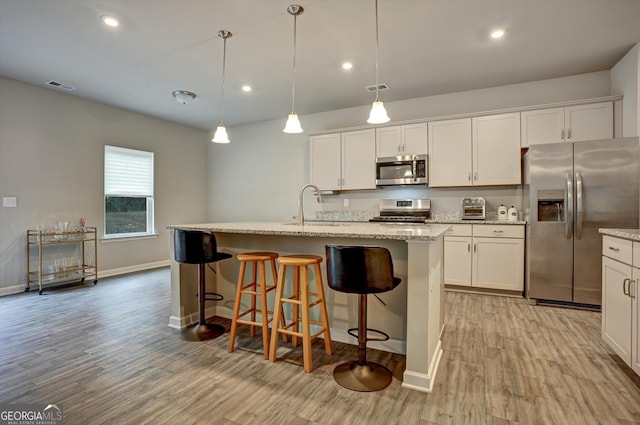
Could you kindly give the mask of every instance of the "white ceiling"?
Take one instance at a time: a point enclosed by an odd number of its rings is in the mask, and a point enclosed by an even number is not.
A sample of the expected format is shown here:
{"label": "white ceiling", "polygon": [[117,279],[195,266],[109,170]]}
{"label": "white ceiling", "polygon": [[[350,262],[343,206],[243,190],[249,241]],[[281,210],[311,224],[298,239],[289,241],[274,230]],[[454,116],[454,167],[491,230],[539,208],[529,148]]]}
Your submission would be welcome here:
{"label": "white ceiling", "polygon": [[[374,96],[363,88],[375,83],[375,27],[374,0],[0,0],[0,75],[42,86],[51,79],[77,88],[70,94],[209,130],[219,122],[221,69],[223,41],[216,34],[222,28],[234,33],[227,43],[227,69],[225,89],[225,122],[226,126],[279,118],[285,119],[291,108],[293,17],[286,12],[287,6],[298,1],[306,10],[298,19],[296,110],[299,115],[369,104]],[[550,78],[610,69],[640,38],[640,0],[379,0],[380,28],[380,80],[391,88],[380,93],[384,102]],[[170,94],[174,89],[193,90],[199,97],[188,105],[178,104]],[[121,18],[121,26],[115,30],[106,28],[99,18],[106,13]],[[487,37],[490,30],[499,26],[507,30],[505,38],[496,42]],[[339,65],[349,59],[355,66],[350,72],[343,71]],[[248,94],[241,91],[242,84],[250,84],[254,90]]]}

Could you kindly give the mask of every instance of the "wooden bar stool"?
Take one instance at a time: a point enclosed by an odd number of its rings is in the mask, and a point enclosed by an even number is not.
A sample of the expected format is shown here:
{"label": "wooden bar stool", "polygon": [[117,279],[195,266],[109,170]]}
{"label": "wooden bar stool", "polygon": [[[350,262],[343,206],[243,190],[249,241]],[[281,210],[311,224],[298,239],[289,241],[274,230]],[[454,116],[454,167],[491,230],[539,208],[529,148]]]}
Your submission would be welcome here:
{"label": "wooden bar stool", "polygon": [[[276,356],[278,334],[291,335],[294,347],[298,345],[298,338],[302,338],[304,371],[311,372],[312,368],[312,358],[311,343],[313,339],[324,333],[325,352],[330,355],[333,353],[320,264],[324,258],[316,255],[292,255],[290,256],[281,256],[275,260],[279,263],[274,312],[274,316],[281,319],[275,320],[271,335],[271,339],[269,360],[275,362]],[[287,267],[293,267],[293,282],[292,295],[285,297],[284,292]],[[292,307],[292,322],[287,325],[282,317],[283,303],[290,303]],[[317,293],[309,292],[309,266],[313,266],[316,281]],[[314,321],[310,319],[310,307],[318,306],[320,310],[321,321]],[[310,324],[318,325],[322,328],[318,332],[311,334]],[[316,301],[310,302],[311,297]],[[302,323],[302,330],[299,329]]]}
{"label": "wooden bar stool", "polygon": [[[279,255],[274,252],[251,252],[235,255],[240,262],[240,266],[234,309],[230,331],[229,352],[233,352],[236,338],[238,324],[250,325],[250,333],[252,337],[256,337],[256,327],[262,327],[263,348],[265,360],[269,355],[269,324],[273,319],[267,306],[267,294],[276,288],[277,276],[275,260]],[[243,295],[251,297],[250,307],[241,312],[241,303]],[[251,279],[250,283],[244,283],[245,279],[247,264],[251,264]],[[272,285],[267,284],[266,276],[267,262],[271,269]],[[259,322],[257,319],[257,312],[261,317]],[[284,313],[280,312],[283,320],[284,320]],[[249,314],[251,318],[242,318]],[[258,297],[260,298],[260,306],[257,302]]]}

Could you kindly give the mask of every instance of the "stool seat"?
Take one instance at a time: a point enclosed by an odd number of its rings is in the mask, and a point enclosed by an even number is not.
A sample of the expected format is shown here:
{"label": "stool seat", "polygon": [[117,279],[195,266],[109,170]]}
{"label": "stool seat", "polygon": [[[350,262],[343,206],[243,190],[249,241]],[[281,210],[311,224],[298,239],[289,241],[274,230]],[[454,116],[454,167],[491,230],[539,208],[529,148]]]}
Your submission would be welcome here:
{"label": "stool seat", "polygon": [[[333,376],[337,383],[346,388],[356,391],[375,391],[385,388],[391,383],[392,374],[385,366],[366,360],[366,342],[372,340],[383,341],[389,338],[384,332],[367,328],[367,294],[391,291],[401,283],[401,279],[393,277],[393,265],[390,252],[386,248],[371,246],[356,246],[326,245],[327,265],[327,278],[329,287],[340,292],[359,294],[358,321],[358,328],[349,329],[349,334],[358,338],[358,360],[346,362],[339,365],[334,369]],[[383,338],[368,338],[367,332],[377,332]]]}
{"label": "stool seat", "polygon": [[223,299],[222,295],[215,293],[207,293],[205,287],[205,264],[217,262],[231,257],[233,255],[217,251],[217,243],[214,234],[201,231],[174,229],[174,257],[176,262],[188,264],[198,264],[198,307],[199,319],[197,323],[181,330],[180,337],[188,341],[203,341],[215,338],[224,333],[225,328],[219,325],[207,323],[204,315],[205,313],[205,301],[219,301]]}
{"label": "stool seat", "polygon": [[[263,347],[265,360],[269,355],[269,343],[270,339],[269,324],[273,319],[272,312],[268,310],[267,301],[267,294],[276,289],[277,277],[275,260],[280,256],[277,252],[259,251],[237,254],[236,258],[240,261],[240,266],[233,312],[228,352],[233,352],[235,348],[235,342],[238,324],[250,325],[250,336],[255,336],[257,327],[262,328]],[[247,265],[251,265],[251,279],[249,283],[245,283],[245,277]],[[250,304],[245,310],[241,311],[243,295],[250,300]],[[271,270],[272,282],[268,285],[266,276],[267,262]],[[261,302],[256,302],[259,297]],[[260,319],[256,316],[260,313]],[[283,312],[281,316],[284,321]]]}
{"label": "stool seat", "polygon": [[[323,283],[320,265],[323,260],[323,256],[304,254],[279,256],[275,261],[279,264],[274,311],[274,325],[271,331],[271,336],[269,360],[273,362],[276,360],[277,344],[279,334],[292,336],[293,346],[298,346],[298,339],[302,337],[303,351],[303,363],[305,372],[312,372],[311,340],[323,334],[326,354],[332,355],[333,351],[325,299]],[[292,295],[284,296],[287,269],[293,269],[292,288]],[[287,303],[291,305],[292,319],[288,325],[285,321],[282,306]],[[309,271],[308,267],[312,267],[315,276],[316,292],[311,292],[309,286]],[[320,321],[310,320],[310,309],[316,305],[320,311]],[[317,325],[321,329],[315,333],[311,334],[311,324]]]}

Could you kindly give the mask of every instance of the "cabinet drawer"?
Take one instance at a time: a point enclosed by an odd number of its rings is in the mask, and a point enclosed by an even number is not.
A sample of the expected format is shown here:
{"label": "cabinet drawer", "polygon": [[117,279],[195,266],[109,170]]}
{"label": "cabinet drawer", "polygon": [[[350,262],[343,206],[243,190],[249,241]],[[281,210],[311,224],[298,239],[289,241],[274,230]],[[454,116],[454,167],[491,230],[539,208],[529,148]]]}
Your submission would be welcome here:
{"label": "cabinet drawer", "polygon": [[640,268],[640,243],[638,242],[633,242],[633,266],[638,267]]}
{"label": "cabinet drawer", "polygon": [[606,256],[626,264],[631,265],[633,260],[632,248],[633,246],[632,241],[608,236],[603,236],[602,255]]}
{"label": "cabinet drawer", "polygon": [[474,224],[473,227],[473,237],[494,237],[517,238],[524,238],[524,225],[486,225]]}
{"label": "cabinet drawer", "polygon": [[445,236],[472,236],[472,225],[468,224],[453,224],[451,228],[445,234]]}

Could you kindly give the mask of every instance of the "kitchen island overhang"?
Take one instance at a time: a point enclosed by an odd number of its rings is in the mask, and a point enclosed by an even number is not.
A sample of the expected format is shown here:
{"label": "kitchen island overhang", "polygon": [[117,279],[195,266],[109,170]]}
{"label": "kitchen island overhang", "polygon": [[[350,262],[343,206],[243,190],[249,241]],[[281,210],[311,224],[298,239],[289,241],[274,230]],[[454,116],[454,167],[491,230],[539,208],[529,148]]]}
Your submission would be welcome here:
{"label": "kitchen island overhang", "polygon": [[[415,225],[411,224],[314,222],[304,224],[261,222],[222,222],[215,223],[173,225],[168,227],[171,231],[171,316],[168,325],[177,328],[184,327],[194,320],[197,309],[195,301],[194,267],[174,262],[173,249],[173,229],[196,230],[215,233],[218,243],[218,249],[231,254],[259,250],[275,251],[283,255],[301,253],[324,255],[324,246],[328,244],[373,245],[388,247],[392,254],[395,274],[404,282],[390,294],[384,307],[377,303],[371,303],[369,314],[371,327],[384,330],[393,337],[388,343],[370,347],[407,355],[402,386],[425,392],[431,392],[442,351],[441,336],[444,325],[443,235],[451,226],[444,224]],[[208,305],[207,316],[215,315],[230,318],[235,290],[238,268],[237,261],[227,260],[217,264],[217,274],[207,273],[212,289],[225,295],[225,301]],[[357,310],[355,298],[326,289],[328,294],[328,304],[332,336],[335,341],[354,343],[345,330],[354,326]],[[327,272],[323,264],[323,275]]]}

